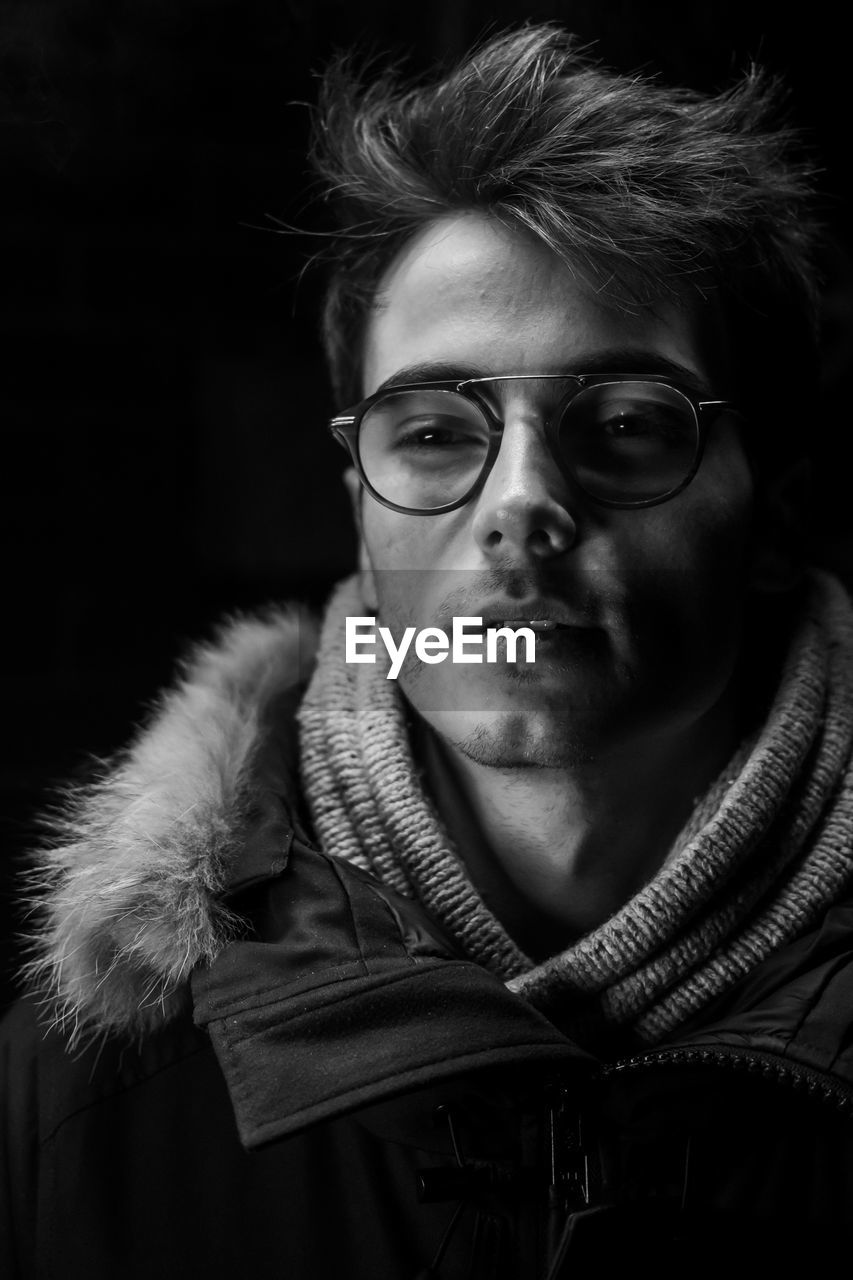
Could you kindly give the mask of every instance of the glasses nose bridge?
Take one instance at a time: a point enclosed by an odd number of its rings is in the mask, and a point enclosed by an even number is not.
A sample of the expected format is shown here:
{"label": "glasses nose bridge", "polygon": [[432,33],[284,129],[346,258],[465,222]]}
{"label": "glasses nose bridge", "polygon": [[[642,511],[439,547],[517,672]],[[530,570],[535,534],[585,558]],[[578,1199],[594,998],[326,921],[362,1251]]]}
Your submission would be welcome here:
{"label": "glasses nose bridge", "polygon": [[[468,379],[458,385],[457,390],[484,408],[493,425],[502,433],[513,417],[513,405],[518,405],[524,412],[525,419],[539,424],[549,442],[553,445],[552,436],[567,405],[583,387],[585,381],[578,375],[556,374],[519,374]],[[547,403],[537,405],[530,399],[537,383],[555,387]],[[512,390],[509,398],[501,394],[502,388],[509,385]],[[559,387],[560,383],[565,384],[565,389]]]}
{"label": "glasses nose bridge", "polygon": [[[467,384],[492,423],[492,439],[481,473],[481,486],[486,487],[493,483],[493,472],[507,473],[502,478],[512,484],[517,484],[519,467],[526,476],[526,485],[530,484],[529,468],[541,473],[541,482],[549,487],[545,474],[555,467],[565,481],[567,474],[559,443],[559,430],[566,407],[578,392],[583,389],[584,380],[576,375],[525,375],[473,379]],[[512,460],[505,457],[506,427],[515,424],[533,428],[534,438],[520,439],[513,430],[509,433],[515,439]],[[536,383],[546,382],[554,388],[546,403],[538,402],[524,389]],[[511,384],[512,392],[509,398],[501,395],[501,384]],[[486,395],[479,391],[480,386],[485,387]]]}

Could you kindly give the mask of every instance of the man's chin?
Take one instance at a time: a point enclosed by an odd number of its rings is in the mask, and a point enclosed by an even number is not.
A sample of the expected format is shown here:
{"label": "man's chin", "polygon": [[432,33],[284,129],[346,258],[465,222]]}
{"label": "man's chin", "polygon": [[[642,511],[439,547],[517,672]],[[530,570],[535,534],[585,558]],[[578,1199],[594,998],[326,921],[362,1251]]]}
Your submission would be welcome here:
{"label": "man's chin", "polygon": [[498,769],[547,768],[565,768],[590,760],[589,745],[578,738],[565,723],[555,724],[554,716],[503,710],[490,713],[460,710],[428,713],[423,717],[446,744],[481,767]]}

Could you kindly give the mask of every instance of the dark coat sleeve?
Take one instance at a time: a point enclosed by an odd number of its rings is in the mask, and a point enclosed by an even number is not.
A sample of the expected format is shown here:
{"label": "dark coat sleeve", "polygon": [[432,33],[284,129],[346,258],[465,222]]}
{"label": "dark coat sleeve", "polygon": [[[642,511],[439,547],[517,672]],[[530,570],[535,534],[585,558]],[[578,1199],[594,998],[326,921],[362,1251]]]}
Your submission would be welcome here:
{"label": "dark coat sleeve", "polygon": [[7,1280],[21,1280],[35,1275],[34,1245],[38,1198],[38,1072],[36,1048],[40,1034],[33,1008],[22,1000],[11,1008],[0,1022],[0,1274]]}

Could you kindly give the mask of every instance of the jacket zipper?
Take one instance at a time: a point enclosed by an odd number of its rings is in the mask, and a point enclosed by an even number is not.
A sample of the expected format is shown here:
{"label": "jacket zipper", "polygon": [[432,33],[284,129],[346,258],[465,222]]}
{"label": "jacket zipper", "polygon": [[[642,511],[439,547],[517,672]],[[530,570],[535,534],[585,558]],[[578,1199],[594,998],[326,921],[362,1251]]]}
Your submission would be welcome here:
{"label": "jacket zipper", "polygon": [[603,1077],[662,1066],[716,1066],[729,1070],[741,1070],[760,1074],[767,1078],[817,1097],[848,1115],[853,1114],[853,1089],[838,1082],[829,1080],[825,1074],[813,1068],[783,1062],[773,1055],[756,1050],[697,1048],[654,1049],[613,1063],[603,1065],[602,1071]]}

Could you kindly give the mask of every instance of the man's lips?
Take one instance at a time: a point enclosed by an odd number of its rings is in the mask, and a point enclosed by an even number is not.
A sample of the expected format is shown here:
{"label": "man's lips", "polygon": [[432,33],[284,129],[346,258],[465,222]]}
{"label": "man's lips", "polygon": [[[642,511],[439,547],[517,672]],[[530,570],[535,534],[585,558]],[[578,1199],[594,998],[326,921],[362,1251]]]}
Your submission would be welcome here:
{"label": "man's lips", "polygon": [[509,626],[515,628],[526,626],[536,631],[545,632],[561,629],[588,629],[592,625],[588,619],[580,617],[563,603],[535,598],[525,600],[490,600],[477,604],[472,604],[465,613],[461,612],[455,616],[480,617],[483,629]]}
{"label": "man's lips", "polygon": [[[565,625],[549,619],[504,619],[501,625],[504,627],[517,628],[525,626],[535,631],[539,632],[554,631]],[[487,623],[488,626],[493,624]]]}

